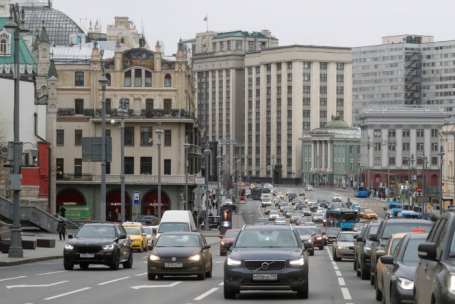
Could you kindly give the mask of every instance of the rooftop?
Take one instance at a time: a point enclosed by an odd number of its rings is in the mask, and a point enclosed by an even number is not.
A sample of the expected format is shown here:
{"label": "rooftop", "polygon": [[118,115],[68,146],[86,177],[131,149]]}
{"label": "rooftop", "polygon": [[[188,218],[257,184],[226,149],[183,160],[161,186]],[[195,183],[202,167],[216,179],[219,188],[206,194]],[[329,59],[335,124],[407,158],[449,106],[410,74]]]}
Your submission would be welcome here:
{"label": "rooftop", "polygon": [[[19,62],[22,64],[35,64],[35,62],[29,50],[29,49],[22,38],[21,38],[19,42],[20,43]],[[13,59],[14,49],[14,43],[12,43],[11,46],[11,56],[7,57],[0,57],[0,64],[10,64],[14,63],[14,57]],[[0,29],[3,29],[4,25],[8,22],[9,18],[0,18]],[[13,42],[14,36],[14,34],[11,34],[11,38]]]}

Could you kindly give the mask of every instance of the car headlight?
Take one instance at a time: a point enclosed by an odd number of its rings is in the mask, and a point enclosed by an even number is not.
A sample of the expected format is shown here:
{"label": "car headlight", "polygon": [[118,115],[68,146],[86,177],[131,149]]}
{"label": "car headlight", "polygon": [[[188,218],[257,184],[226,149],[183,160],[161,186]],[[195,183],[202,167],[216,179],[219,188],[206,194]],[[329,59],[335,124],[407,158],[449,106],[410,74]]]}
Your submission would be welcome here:
{"label": "car headlight", "polygon": [[225,242],[221,241],[221,245],[224,246]]}
{"label": "car headlight", "polygon": [[290,261],[290,265],[304,265],[304,259],[303,257],[298,259],[292,260]]}
{"label": "car headlight", "polygon": [[236,266],[241,265],[241,261],[240,260],[232,259],[233,258],[228,258],[227,260],[227,264],[231,266]]}
{"label": "car headlight", "polygon": [[67,244],[63,247],[66,249],[70,250],[74,249],[74,246],[70,245],[71,244]]}
{"label": "car headlight", "polygon": [[149,258],[151,261],[156,261],[160,260],[160,257],[155,255],[151,254]]}
{"label": "car headlight", "polygon": [[399,284],[400,287],[405,290],[412,290],[414,287],[414,282],[411,280],[404,278],[398,278]]}
{"label": "car headlight", "polygon": [[191,256],[190,255],[189,260],[194,261],[199,261],[201,257],[200,256],[199,254],[195,255]]}
{"label": "car headlight", "polygon": [[102,246],[102,249],[105,250],[110,250],[114,249],[115,245],[113,244],[108,244],[110,245],[106,245]]}
{"label": "car headlight", "polygon": [[311,243],[313,241],[310,239],[306,240]]}
{"label": "car headlight", "polygon": [[453,294],[455,294],[455,273],[451,273],[450,281],[448,285],[448,290]]}
{"label": "car headlight", "polygon": [[339,246],[338,249],[346,249],[349,247],[343,246]]}

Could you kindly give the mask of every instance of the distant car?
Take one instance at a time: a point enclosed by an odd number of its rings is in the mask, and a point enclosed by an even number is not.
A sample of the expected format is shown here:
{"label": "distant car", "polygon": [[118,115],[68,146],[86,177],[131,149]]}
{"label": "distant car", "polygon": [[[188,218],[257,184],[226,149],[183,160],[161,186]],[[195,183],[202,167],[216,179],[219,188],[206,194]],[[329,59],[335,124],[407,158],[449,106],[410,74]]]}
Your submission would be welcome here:
{"label": "distant car", "polygon": [[309,202],[309,205],[312,212],[316,212],[318,208],[318,206],[319,206],[317,202]]}
{"label": "distant car", "polygon": [[273,206],[272,205],[272,198],[270,197],[263,197],[261,201],[262,208],[263,207]]}
{"label": "distant car", "polygon": [[305,222],[309,222],[309,219],[302,216],[301,217],[297,217],[294,221],[295,225],[298,226],[303,226]]}
{"label": "distant car", "polygon": [[283,211],[285,207],[289,207],[289,203],[285,202],[282,202],[280,205],[280,211]]}
{"label": "distant car", "polygon": [[283,212],[283,216],[287,217],[285,218],[290,218],[292,215],[294,210],[291,206],[290,208],[286,208]]}
{"label": "distant car", "polygon": [[341,195],[337,194],[334,194],[333,198],[332,199],[333,202],[342,202],[342,200]]}
{"label": "distant car", "polygon": [[274,210],[274,207],[270,206],[269,206],[265,208],[265,214],[269,214],[270,212],[270,211]]}
{"label": "distant car", "polygon": [[225,205],[232,205],[233,203],[231,199],[226,199],[225,201]]}
{"label": "distant car", "polygon": [[305,196],[305,191],[300,191],[299,194],[299,196]]}
{"label": "distant car", "polygon": [[316,227],[312,227],[310,226],[309,228],[311,231],[312,236],[311,240],[313,244],[314,247],[318,247],[320,249],[318,250],[323,250],[325,245],[327,244],[327,239],[326,241],[325,233],[321,233],[320,229]]}
{"label": "distant car", "polygon": [[312,214],[311,209],[309,208],[304,208],[303,211],[304,216],[311,216]]}
{"label": "distant car", "polygon": [[269,223],[269,219],[267,218],[259,218],[257,219],[255,224],[258,225],[268,225]]}
{"label": "distant car", "polygon": [[329,228],[326,230],[327,242],[329,244],[333,243],[336,239],[339,233],[342,231],[341,228]]}
{"label": "distant car", "polygon": [[368,219],[378,219],[378,215],[373,211],[372,210],[368,210],[363,214],[363,218]]}
{"label": "distant car", "polygon": [[287,225],[286,220],[285,218],[279,217],[277,219],[276,217],[275,224],[276,225]]}
{"label": "distant car", "polygon": [[282,192],[278,192],[276,195],[276,197],[278,197],[283,200],[284,200],[285,197]]}
{"label": "distant car", "polygon": [[314,213],[312,217],[312,221],[315,222],[322,222],[323,220],[323,213]]}
{"label": "distant car", "polygon": [[333,243],[332,249],[333,261],[340,261],[344,258],[350,259],[354,259],[354,243],[355,239],[354,236],[358,236],[360,232],[353,232],[345,231],[338,234],[337,240]]}
{"label": "distant car", "polygon": [[286,194],[286,196],[290,196],[288,195],[294,192],[293,191],[292,189],[287,189]]}
{"label": "distant car", "polygon": [[305,204],[300,203],[295,205],[295,210],[302,210],[306,207]]}
{"label": "distant car", "polygon": [[297,194],[293,193],[289,193],[288,198],[289,202],[293,202],[291,203],[294,204],[296,197],[297,199]]}
{"label": "distant car", "polygon": [[269,216],[269,220],[272,221],[276,220],[277,217],[279,217],[279,214],[277,210],[272,210],[271,212],[270,210]]}
{"label": "distant car", "polygon": [[356,268],[357,276],[360,276],[361,280],[368,280],[370,277],[370,254],[372,242],[369,238],[370,235],[376,234],[380,223],[371,222],[360,234],[357,238],[354,247],[355,252],[354,254],[355,258],[354,265]]}
{"label": "distant car", "polygon": [[306,191],[313,191],[313,187],[311,185],[307,185],[305,188]]}
{"label": "distant car", "polygon": [[367,225],[367,223],[355,223],[353,229],[353,231],[359,231],[359,232],[363,231],[363,230]]}
{"label": "distant car", "polygon": [[151,248],[157,233],[159,226],[143,226],[143,229],[147,236],[148,245],[148,249],[150,249]]}
{"label": "distant car", "polygon": [[318,202],[320,207],[324,208],[328,208],[329,206],[329,202],[327,200],[323,199],[319,199]]}
{"label": "distant car", "polygon": [[314,254],[314,244],[313,244],[311,239],[312,237],[311,229],[307,227],[296,226],[295,229],[299,235],[302,242],[302,243],[307,242],[311,242],[312,246],[313,247],[307,250],[310,256],[313,256]]}
{"label": "distant car", "polygon": [[293,223],[294,223],[296,219],[302,217],[303,215],[303,211],[299,210],[294,210],[290,218],[290,222]]}

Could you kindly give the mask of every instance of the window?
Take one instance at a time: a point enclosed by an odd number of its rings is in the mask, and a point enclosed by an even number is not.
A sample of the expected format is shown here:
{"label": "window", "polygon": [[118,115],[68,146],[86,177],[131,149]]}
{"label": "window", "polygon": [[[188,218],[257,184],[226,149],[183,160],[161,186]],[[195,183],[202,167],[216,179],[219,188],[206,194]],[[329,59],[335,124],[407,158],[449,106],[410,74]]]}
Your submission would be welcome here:
{"label": "window", "polygon": [[172,83],[171,75],[170,74],[166,74],[165,77],[165,87],[171,87]]}
{"label": "window", "polygon": [[253,72],[253,69],[254,68],[250,67],[248,69],[248,73],[250,76]]}
{"label": "window", "polygon": [[303,110],[303,117],[310,117],[310,110]]}
{"label": "window", "polygon": [[410,137],[410,130],[408,129],[403,129],[402,132],[402,137]]}
{"label": "window", "polygon": [[255,154],[260,154],[260,147],[256,147],[255,152],[257,153]]}
{"label": "window", "polygon": [[417,132],[417,137],[424,137],[424,129],[417,129],[416,134]]}
{"label": "window", "polygon": [[431,165],[438,165],[438,157],[431,157]]}
{"label": "window", "polygon": [[281,118],[281,111],[277,111],[277,118]]}
{"label": "window", "polygon": [[288,142],[292,142],[292,134],[287,134],[287,140]]}
{"label": "window", "polygon": [[105,133],[106,138],[107,137],[111,137],[111,130],[106,130]]}
{"label": "window", "polygon": [[165,159],[164,162],[164,175],[171,175],[171,159]]}
{"label": "window", "polygon": [[431,146],[431,151],[438,151],[438,143],[432,143]]}
{"label": "window", "polygon": [[277,122],[277,130],[281,130],[281,122]]}
{"label": "window", "polygon": [[172,135],[171,130],[164,130],[164,146],[171,146],[171,138],[172,140],[171,135]]}
{"label": "window", "polygon": [[74,175],[77,177],[81,177],[82,175],[82,159],[74,159]]}
{"label": "window", "polygon": [[271,99],[267,99],[266,102],[267,102],[267,106],[270,107],[271,105]]}
{"label": "window", "polygon": [[389,147],[389,151],[396,151],[396,143],[391,143],[387,146]]}
{"label": "window", "polygon": [[308,122],[303,122],[303,129],[308,130],[310,129],[310,123]]}
{"label": "window", "polygon": [[388,137],[396,137],[396,130],[394,129],[389,129],[388,132]]}
{"label": "window", "polygon": [[320,93],[327,93],[327,86],[320,86]]}
{"label": "window", "polygon": [[267,111],[267,118],[271,118],[271,111]]}
{"label": "window", "polygon": [[148,71],[145,71],[145,87],[152,87],[152,73]]}
{"label": "window", "polygon": [[281,86],[278,86],[277,89],[277,93],[278,95],[281,94]]}
{"label": "window", "polygon": [[288,98],[287,100],[287,104],[288,106],[292,106],[292,98]]}
{"label": "window", "polygon": [[231,50],[231,41],[227,41],[227,50]]}
{"label": "window", "polygon": [[281,63],[277,63],[276,66],[277,66],[277,70],[281,70],[282,64]]}
{"label": "window", "polygon": [[288,86],[287,88],[287,92],[288,94],[292,94],[292,86]]}
{"label": "window", "polygon": [[344,106],[344,99],[337,99],[337,106]]}
{"label": "window", "polygon": [[327,117],[327,111],[320,111],[320,117],[322,118]]}
{"label": "window", "polygon": [[311,66],[311,62],[305,61],[303,63],[303,68],[305,69],[309,69]]}
{"label": "window", "polygon": [[277,98],[277,106],[281,106],[281,98]]}
{"label": "window", "polygon": [[57,145],[64,145],[64,130],[60,130],[62,129],[58,130],[57,131]]}
{"label": "window", "polygon": [[374,137],[381,137],[381,129],[375,129],[374,132]]}
{"label": "window", "polygon": [[303,93],[310,93],[310,86],[303,86]]}
{"label": "window", "polygon": [[220,51],[224,51],[224,42],[220,42]]}
{"label": "window", "polygon": [[[226,87],[229,88],[230,88],[230,80],[226,80]],[[229,74],[227,73],[231,71],[230,70],[226,70],[226,74]]]}
{"label": "window", "polygon": [[431,137],[438,137],[439,131],[438,133],[438,129],[432,129],[431,132]]}
{"label": "window", "polygon": [[172,101],[169,99],[165,99],[164,102],[164,114],[170,114],[172,109]]}
{"label": "window", "polygon": [[248,49],[249,51],[253,51],[254,49],[254,42],[252,41],[248,41]]}
{"label": "window", "polygon": [[292,69],[292,62],[288,62],[287,65],[287,69]]}
{"label": "window", "polygon": [[128,71],[124,73],[124,86],[127,87],[131,87],[131,71]]}
{"label": "window", "polygon": [[214,52],[216,52],[216,42],[214,42],[212,43],[213,51]]}
{"label": "window", "polygon": [[344,94],[344,87],[337,86],[337,94]]}
{"label": "window", "polygon": [[327,62],[320,62],[320,69],[327,69]]}
{"label": "window", "polygon": [[84,72],[75,72],[75,86],[84,86]]}
{"label": "window", "polygon": [[277,82],[281,82],[281,79],[282,77],[280,73],[278,76],[277,74]]}
{"label": "window", "polygon": [[134,84],[135,82],[135,87],[142,87],[142,70],[140,69],[135,69],[135,77]]}
{"label": "window", "polygon": [[381,157],[379,156],[374,156],[374,165],[381,165]]}
{"label": "window", "polygon": [[277,142],[281,142],[281,134],[277,134]]}
{"label": "window", "polygon": [[149,142],[153,139],[153,131],[152,127],[142,127],[140,128],[141,134],[141,146],[152,146],[153,144],[153,142]]}
{"label": "window", "polygon": [[288,110],[287,112],[287,116],[288,118],[292,118],[292,110]]}
{"label": "window", "polygon": [[320,98],[320,106],[327,106],[327,98]]}
{"label": "window", "polygon": [[[255,162],[256,166],[259,166],[260,164],[260,159],[258,158],[257,157]],[[256,175],[259,176],[259,171],[256,171]]]}
{"label": "window", "polygon": [[124,173],[127,174],[134,174],[134,157],[125,157],[124,160]]}
{"label": "window", "polygon": [[327,80],[327,74],[320,74],[320,81],[322,81],[326,82]]}
{"label": "window", "polygon": [[402,150],[405,151],[410,151],[410,143],[403,143],[402,146]]}
{"label": "window", "polygon": [[287,74],[287,79],[288,81],[292,81],[292,74],[290,73]]}
{"label": "window", "polygon": [[223,70],[219,70],[219,76],[222,77],[223,75]]}
{"label": "window", "polygon": [[152,174],[152,157],[141,157],[140,160],[140,174]]}
{"label": "window", "polygon": [[424,151],[424,143],[417,143],[416,145],[417,151]]}
{"label": "window", "polygon": [[409,165],[409,157],[403,157],[402,160],[402,164],[405,165]]}
{"label": "window", "polygon": [[216,71],[214,71],[216,70],[212,71],[212,77],[215,78],[216,76]]}
{"label": "window", "polygon": [[[256,89],[256,97],[259,97],[260,95],[260,89]],[[221,91],[220,93],[222,93]]]}
{"label": "window", "polygon": [[125,127],[124,132],[124,142],[125,146],[134,146],[134,127]]}
{"label": "window", "polygon": [[344,82],[344,75],[337,75],[337,82]]}
{"label": "window", "polygon": [[105,113],[109,115],[111,114],[111,99],[106,99],[105,106]]}
{"label": "window", "polygon": [[394,157],[389,157],[389,165],[395,165],[396,163],[395,162],[396,158],[393,156]]}
{"label": "window", "polygon": [[292,130],[292,122],[288,122],[287,124],[287,128],[288,130]]}
{"label": "window", "polygon": [[81,146],[82,144],[82,130],[75,130],[75,146]]}
{"label": "window", "polygon": [[108,80],[107,86],[111,86],[111,74],[107,73],[106,75],[106,79]]}
{"label": "window", "polygon": [[230,109],[230,102],[226,102],[226,109]]}
{"label": "window", "polygon": [[310,105],[310,98],[303,98],[303,105]]}
{"label": "window", "polygon": [[269,95],[271,94],[271,88],[269,87],[267,87],[266,91],[268,96]]}
{"label": "window", "polygon": [[2,54],[6,54],[7,52],[7,41],[4,39],[3,38],[0,42],[0,53]]}
{"label": "window", "polygon": [[76,99],[75,102],[75,114],[78,115],[83,115],[84,107],[84,100],[82,99]]}
{"label": "window", "polygon": [[381,143],[375,143],[373,144],[374,146],[374,151],[381,151]]}
{"label": "window", "polygon": [[344,63],[337,63],[337,70],[344,70]]}
{"label": "window", "polygon": [[260,135],[256,135],[256,142],[259,142],[260,140]]}

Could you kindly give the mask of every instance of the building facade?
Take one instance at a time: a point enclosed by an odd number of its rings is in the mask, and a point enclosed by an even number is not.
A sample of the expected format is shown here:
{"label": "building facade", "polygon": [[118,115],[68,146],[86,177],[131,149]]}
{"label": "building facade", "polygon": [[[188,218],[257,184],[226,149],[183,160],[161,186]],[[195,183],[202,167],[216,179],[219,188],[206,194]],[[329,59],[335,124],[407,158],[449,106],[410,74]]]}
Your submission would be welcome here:
{"label": "building facade", "polygon": [[302,173],[302,181],[303,185],[312,184],[316,186],[336,186],[340,187],[344,186],[351,187],[357,184],[360,174],[360,129],[351,127],[337,116],[323,127],[314,129],[308,134],[302,135],[302,151],[301,155],[302,165],[301,169]]}
{"label": "building facade", "polygon": [[442,173],[443,191],[443,200],[446,210],[448,205],[454,205],[455,199],[455,171],[454,167],[455,163],[455,125],[452,120],[452,122],[445,124],[442,128],[441,140],[442,140],[444,156],[443,157],[443,169]]}
{"label": "building facade", "polygon": [[330,121],[330,117],[339,116],[349,125],[351,124],[351,48],[307,46],[295,45],[263,49],[259,51],[247,53],[245,59],[245,101],[244,108],[245,118],[244,122],[245,130],[245,153],[247,157],[246,169],[249,176],[260,177],[271,177],[271,172],[266,167],[272,165],[281,166],[281,171],[274,170],[274,183],[280,183],[282,179],[293,179],[300,182],[301,178],[301,145],[296,144],[303,134],[309,134],[312,129],[320,128]]}
{"label": "building facade", "polygon": [[452,112],[455,101],[455,40],[435,42],[433,36],[407,35],[383,37],[381,45],[352,48],[353,64],[353,124],[359,127],[361,123],[357,117],[362,110],[370,105],[380,106],[385,105],[440,105],[444,107],[445,111]]}

